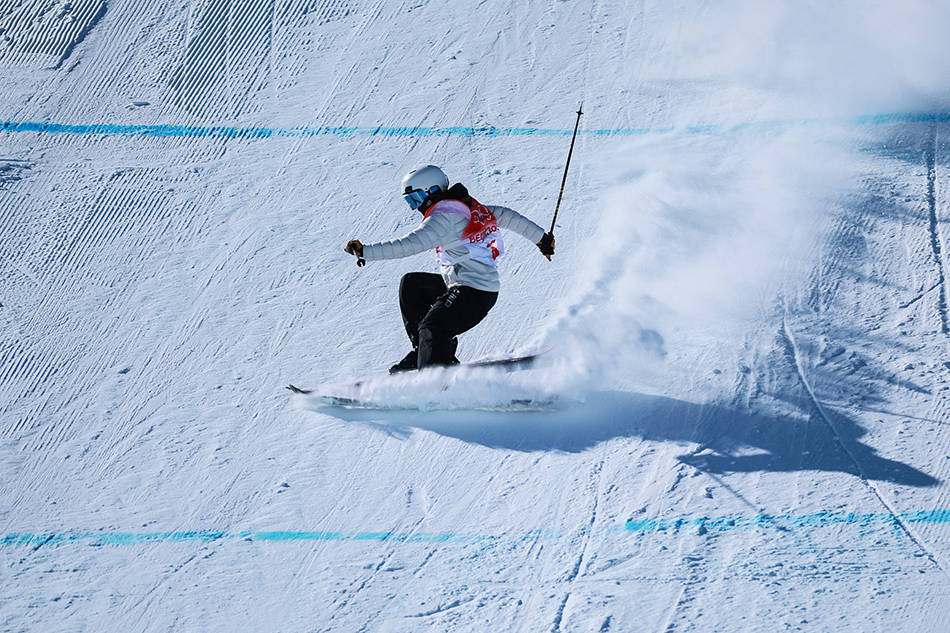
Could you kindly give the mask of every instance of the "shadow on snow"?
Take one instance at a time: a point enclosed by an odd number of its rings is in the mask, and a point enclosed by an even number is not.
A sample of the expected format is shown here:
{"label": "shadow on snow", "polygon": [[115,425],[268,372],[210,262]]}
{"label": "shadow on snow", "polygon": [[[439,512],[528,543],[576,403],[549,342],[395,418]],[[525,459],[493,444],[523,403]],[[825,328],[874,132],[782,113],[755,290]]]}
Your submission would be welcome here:
{"label": "shadow on snow", "polygon": [[934,486],[938,480],[906,464],[880,456],[874,449],[859,441],[865,432],[859,424],[842,413],[825,410],[837,432],[840,444],[828,424],[816,414],[799,417],[773,416],[744,412],[717,405],[700,405],[664,397],[610,391],[590,394],[585,403],[570,403],[560,410],[545,412],[499,413],[474,411],[375,411],[328,408],[323,413],[348,422],[361,422],[395,437],[408,437],[416,428],[488,447],[530,452],[539,451],[582,452],[602,442],[620,438],[640,438],[646,440],[700,446],[680,456],[679,460],[707,472],[726,473],[763,471],[786,472],[809,470],[839,472],[910,486]]}

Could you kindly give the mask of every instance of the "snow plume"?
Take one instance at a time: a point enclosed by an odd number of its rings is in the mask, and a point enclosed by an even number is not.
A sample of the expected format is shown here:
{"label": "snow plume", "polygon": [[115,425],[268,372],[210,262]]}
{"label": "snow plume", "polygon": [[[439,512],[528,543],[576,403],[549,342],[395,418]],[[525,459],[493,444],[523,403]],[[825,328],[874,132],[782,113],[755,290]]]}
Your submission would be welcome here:
{"label": "snow plume", "polygon": [[938,109],[946,107],[950,80],[950,58],[946,54],[946,27],[950,22],[950,3],[933,0],[903,0],[899,2],[868,2],[861,0],[774,2],[751,3],[745,0],[728,0],[708,4],[697,19],[684,21],[679,11],[660,11],[646,18],[645,28],[658,41],[666,42],[666,49],[646,51],[640,75],[643,81],[714,82],[747,88],[778,99],[777,110],[803,115],[865,114],[902,109]]}
{"label": "snow plume", "polygon": [[593,234],[582,242],[585,265],[578,268],[578,289],[545,336],[548,344],[559,352],[552,374],[566,382],[596,388],[649,376],[679,338],[741,331],[743,324],[769,308],[781,286],[804,273],[814,232],[835,190],[847,180],[841,146],[804,130],[768,135],[686,136],[640,141],[612,161],[610,181]]}
{"label": "snow plume", "polygon": [[[855,183],[854,135],[866,133],[846,124],[850,115],[895,111],[943,111],[947,105],[950,64],[943,52],[950,7],[944,3],[914,1],[871,5],[855,0],[833,3],[805,1],[782,5],[728,0],[712,4],[696,19],[684,22],[679,11],[659,11],[641,16],[640,28],[654,39],[643,41],[642,65],[636,69],[644,95],[664,94],[631,104],[630,117],[646,129],[656,130],[598,164],[586,163],[588,173],[607,174],[604,192],[595,194],[597,223],[579,243],[577,289],[546,334],[545,343],[560,352],[552,375],[568,383],[598,388],[619,382],[638,385],[656,372],[657,362],[687,340],[701,346],[743,329],[745,324],[770,308],[785,285],[791,292],[808,267],[814,241],[830,208],[845,197]],[[651,47],[650,41],[664,42],[664,47]]]}

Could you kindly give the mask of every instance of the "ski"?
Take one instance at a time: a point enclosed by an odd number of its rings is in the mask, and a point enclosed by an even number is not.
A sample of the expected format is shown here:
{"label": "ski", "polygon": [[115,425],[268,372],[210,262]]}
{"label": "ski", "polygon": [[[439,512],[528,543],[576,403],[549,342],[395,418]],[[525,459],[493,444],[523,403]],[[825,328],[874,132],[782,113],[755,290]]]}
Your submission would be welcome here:
{"label": "ski", "polygon": [[525,365],[531,365],[541,354],[532,354],[523,356],[498,359],[493,359],[477,361],[462,364],[463,367],[501,367]]}
{"label": "ski", "polygon": [[328,395],[314,396],[323,406],[355,410],[378,411],[454,411],[515,412],[550,411],[555,408],[556,400],[551,398],[541,400],[524,398],[519,398],[491,405],[479,406],[447,406],[437,403],[433,403],[421,405],[400,405],[384,404],[347,397]]}
{"label": "ski", "polygon": [[[497,359],[488,359],[459,364],[455,367],[479,368],[490,367],[518,368],[530,366],[542,354],[538,353],[516,357],[512,357]],[[315,390],[298,387],[293,384],[289,384],[285,387],[294,394],[305,395],[312,394]],[[348,403],[339,402],[327,402],[335,406],[347,406]],[[348,398],[338,398],[334,396],[321,396],[321,398],[335,398],[338,400],[348,400]],[[351,386],[358,387],[363,381],[358,381]]]}

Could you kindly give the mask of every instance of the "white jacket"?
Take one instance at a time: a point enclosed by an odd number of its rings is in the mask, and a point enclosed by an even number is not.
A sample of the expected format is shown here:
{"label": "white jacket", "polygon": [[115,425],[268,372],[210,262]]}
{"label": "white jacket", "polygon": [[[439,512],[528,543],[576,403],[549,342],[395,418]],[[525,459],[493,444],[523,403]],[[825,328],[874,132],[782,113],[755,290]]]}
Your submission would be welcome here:
{"label": "white jacket", "polygon": [[[431,213],[416,229],[399,239],[363,245],[363,257],[368,261],[403,258],[434,248],[440,248],[439,258],[442,275],[448,287],[457,285],[466,286],[485,291],[496,292],[501,288],[495,259],[488,260],[472,256],[472,251],[460,240],[470,221],[458,213]],[[544,233],[544,229],[508,207],[485,205],[496,219],[498,227],[514,231],[534,243],[539,242]],[[434,212],[441,205],[455,204],[465,206],[455,200],[442,200],[432,207]]]}

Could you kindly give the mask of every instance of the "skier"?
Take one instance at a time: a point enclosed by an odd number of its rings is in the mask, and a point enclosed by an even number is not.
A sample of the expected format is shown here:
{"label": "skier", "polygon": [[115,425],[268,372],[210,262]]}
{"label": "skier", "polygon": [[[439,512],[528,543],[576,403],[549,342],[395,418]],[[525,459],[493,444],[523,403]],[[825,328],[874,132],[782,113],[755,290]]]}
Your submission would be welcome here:
{"label": "skier", "polygon": [[495,304],[500,286],[496,262],[505,250],[499,228],[510,229],[535,243],[549,262],[554,252],[555,242],[554,235],[508,207],[486,206],[476,201],[459,182],[449,187],[448,178],[439,167],[428,165],[409,172],[402,180],[403,195],[409,206],[424,216],[421,225],[400,239],[364,244],[355,239],[348,241],[344,251],[359,258],[358,262],[408,257],[434,247],[442,275],[413,271],[402,277],[399,290],[400,310],[413,349],[402,360],[390,368],[390,374],[433,366],[456,365],[457,336],[479,324]]}

